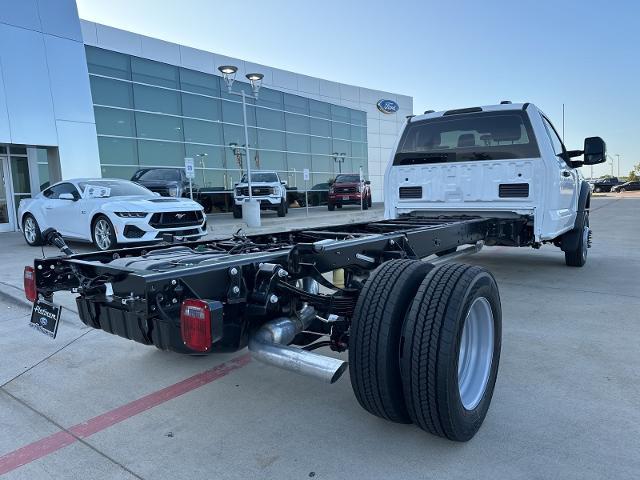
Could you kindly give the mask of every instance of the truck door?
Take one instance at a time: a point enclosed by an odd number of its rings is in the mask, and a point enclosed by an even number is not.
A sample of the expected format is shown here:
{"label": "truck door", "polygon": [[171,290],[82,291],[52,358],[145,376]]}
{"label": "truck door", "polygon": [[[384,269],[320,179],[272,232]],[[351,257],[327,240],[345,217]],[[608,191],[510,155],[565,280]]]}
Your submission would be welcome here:
{"label": "truck door", "polygon": [[558,207],[561,209],[566,209],[568,214],[566,227],[572,227],[575,221],[575,212],[577,207],[578,185],[578,172],[573,168],[569,166],[565,160],[557,156],[565,152],[565,148],[561,139],[551,122],[543,115],[541,115],[545,129],[546,130],[554,151],[556,155],[555,159],[558,165],[559,178]]}

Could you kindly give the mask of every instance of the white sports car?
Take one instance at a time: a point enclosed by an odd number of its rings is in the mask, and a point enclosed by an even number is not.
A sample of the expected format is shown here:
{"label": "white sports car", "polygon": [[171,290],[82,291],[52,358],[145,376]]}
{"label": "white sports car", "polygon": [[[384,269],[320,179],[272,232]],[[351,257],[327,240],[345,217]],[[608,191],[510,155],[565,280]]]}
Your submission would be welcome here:
{"label": "white sports car", "polygon": [[31,199],[25,199],[20,202],[18,216],[26,242],[33,246],[43,244],[42,232],[49,228],[55,228],[63,237],[93,242],[99,250],[113,249],[118,244],[160,241],[166,232],[181,238],[196,239],[206,235],[206,219],[202,206],[190,199],[161,197],[142,186],[129,181],[116,179],[73,179],[54,184]]}

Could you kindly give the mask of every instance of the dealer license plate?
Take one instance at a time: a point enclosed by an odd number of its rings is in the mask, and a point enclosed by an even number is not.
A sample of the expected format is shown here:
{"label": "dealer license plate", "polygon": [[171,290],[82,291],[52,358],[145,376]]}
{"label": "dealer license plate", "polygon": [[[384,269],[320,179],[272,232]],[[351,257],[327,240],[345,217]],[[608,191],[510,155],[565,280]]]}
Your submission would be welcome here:
{"label": "dealer license plate", "polygon": [[350,198],[350,196],[348,195],[346,195],[341,198],[344,200],[349,200]]}
{"label": "dealer license plate", "polygon": [[52,303],[42,299],[38,299],[33,305],[31,319],[29,325],[33,328],[54,339],[56,338],[57,333],[60,320],[61,310],[61,306]]}

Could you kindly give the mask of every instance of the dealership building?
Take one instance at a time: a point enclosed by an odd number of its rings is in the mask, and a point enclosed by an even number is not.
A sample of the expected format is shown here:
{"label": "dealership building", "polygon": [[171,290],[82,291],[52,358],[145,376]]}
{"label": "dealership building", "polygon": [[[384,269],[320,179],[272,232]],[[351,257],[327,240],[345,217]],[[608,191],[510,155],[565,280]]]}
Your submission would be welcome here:
{"label": "dealership building", "polygon": [[245,143],[242,103],[238,95],[229,94],[218,67],[230,64],[238,68],[232,90],[252,93],[245,74],[258,72],[264,75],[257,100],[246,100],[251,168],[278,171],[292,192],[326,191],[328,182],[340,172],[362,173],[371,181],[374,201],[381,201],[385,166],[405,117],[413,113],[412,97],[307,76],[156,39],[79,19],[75,0],[5,0],[0,15],[0,232],[16,230],[19,224],[16,214],[19,202],[58,180],[80,177],[105,177],[130,178],[137,169],[148,167],[184,167],[184,158],[194,158],[197,186],[224,196],[230,196],[248,161],[240,149]]}

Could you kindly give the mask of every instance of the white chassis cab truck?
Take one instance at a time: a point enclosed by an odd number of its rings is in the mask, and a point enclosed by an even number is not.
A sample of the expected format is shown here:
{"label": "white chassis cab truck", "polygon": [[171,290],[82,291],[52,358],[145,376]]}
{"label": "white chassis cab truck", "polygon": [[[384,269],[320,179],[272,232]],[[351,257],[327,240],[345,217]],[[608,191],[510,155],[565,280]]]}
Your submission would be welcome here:
{"label": "white chassis cab truck", "polygon": [[[533,104],[511,104],[434,113],[408,119],[386,174],[386,220],[278,231],[276,232],[74,255],[53,228],[41,233],[45,241],[58,246],[66,256],[37,259],[24,270],[25,294],[34,304],[34,312],[55,308],[53,293],[62,290],[76,292],[79,317],[88,326],[147,345],[187,354],[210,354],[238,351],[247,346],[256,360],[332,384],[347,370],[344,358],[321,354],[321,347],[348,354],[349,376],[357,402],[369,413],[398,423],[413,423],[428,432],[456,441],[468,441],[478,431],[488,411],[497,377],[501,348],[502,309],[497,284],[488,269],[450,261],[474,250],[483,242],[489,245],[537,246],[549,241],[564,249],[568,265],[584,265],[589,238],[589,189],[575,167],[605,161],[605,143],[598,137],[585,139],[584,151],[567,151],[549,120]],[[40,315],[33,314],[31,321],[38,328]],[[55,324],[47,331],[55,336]]]}
{"label": "white chassis cab truck", "polygon": [[[408,216],[504,218],[504,224],[497,223],[495,228],[504,230],[494,232],[487,244],[496,245],[540,247],[543,243],[552,243],[564,250],[566,265],[582,267],[585,263],[591,240],[589,224],[590,189],[577,167],[605,162],[606,145],[600,137],[585,138],[583,150],[567,150],[554,126],[546,115],[532,103],[516,104],[504,101],[503,104],[435,112],[431,111],[419,116],[408,117],[385,173],[385,218],[392,219]],[[450,248],[441,255],[456,250]]]}

